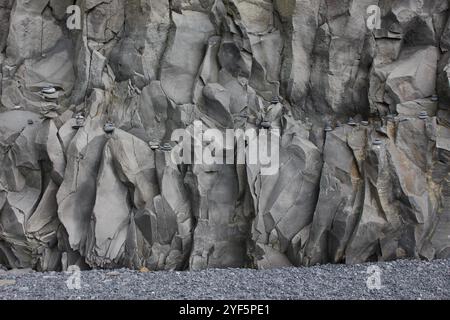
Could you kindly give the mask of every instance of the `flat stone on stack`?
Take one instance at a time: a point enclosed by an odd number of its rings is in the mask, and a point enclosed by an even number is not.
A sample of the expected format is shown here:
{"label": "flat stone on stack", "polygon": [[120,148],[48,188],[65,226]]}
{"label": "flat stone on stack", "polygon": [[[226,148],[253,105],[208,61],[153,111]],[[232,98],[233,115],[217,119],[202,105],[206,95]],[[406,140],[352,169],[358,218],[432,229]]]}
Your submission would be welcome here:
{"label": "flat stone on stack", "polygon": [[266,129],[270,129],[271,127],[271,123],[268,121],[262,121],[261,124],[261,128]]}
{"label": "flat stone on stack", "polygon": [[114,132],[115,128],[114,124],[112,122],[108,122],[104,125],[104,129],[105,133],[109,134]]}
{"label": "flat stone on stack", "polygon": [[374,139],[372,143],[374,146],[378,146],[382,145],[383,142],[379,139]]}
{"label": "flat stone on stack", "polygon": [[277,96],[273,96],[271,102],[273,104],[278,104],[280,101],[279,97]]}
{"label": "flat stone on stack", "polygon": [[75,116],[75,123],[72,127],[75,129],[78,129],[84,127],[85,123],[85,117],[81,114],[80,113]]}
{"label": "flat stone on stack", "polygon": [[428,119],[429,117],[427,112],[425,111],[421,111],[418,116],[419,119],[424,120]]}
{"label": "flat stone on stack", "polygon": [[152,150],[156,150],[160,148],[160,146],[159,142],[154,141],[151,141],[150,140],[149,145]]}
{"label": "flat stone on stack", "polygon": [[160,149],[161,151],[165,151],[167,152],[172,150],[172,147],[170,143],[164,143],[161,147],[160,145]]}
{"label": "flat stone on stack", "polygon": [[325,132],[329,132],[333,131],[333,130],[329,122],[326,122],[325,125],[324,130]]}
{"label": "flat stone on stack", "polygon": [[49,95],[55,94],[57,91],[54,87],[48,86],[50,87],[46,87],[42,88],[41,92],[44,94]]}

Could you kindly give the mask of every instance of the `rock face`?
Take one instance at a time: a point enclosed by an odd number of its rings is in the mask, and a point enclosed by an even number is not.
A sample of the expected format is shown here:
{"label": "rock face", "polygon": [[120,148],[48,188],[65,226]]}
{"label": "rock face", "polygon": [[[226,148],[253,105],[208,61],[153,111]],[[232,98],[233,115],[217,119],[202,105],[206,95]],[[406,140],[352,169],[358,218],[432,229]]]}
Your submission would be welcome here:
{"label": "rock face", "polygon": [[[147,267],[151,270],[176,270],[237,267],[269,268],[334,263],[357,263],[405,258],[429,259],[450,258],[450,8],[447,0],[379,0],[381,28],[370,30],[367,26],[369,0],[112,0],[106,1],[0,0],[0,264],[9,268],[33,268],[37,270],[66,270],[71,264],[87,268]],[[258,152],[250,142],[267,136],[269,149],[278,155],[277,170],[267,175],[262,160],[254,164],[247,155]],[[174,150],[183,145],[190,147],[194,158],[199,156],[196,147],[213,148],[218,163],[174,162]],[[196,122],[226,138],[230,130],[254,130],[257,135],[226,143],[196,137]],[[79,19],[81,29],[68,28],[68,17]],[[187,132],[182,141],[170,139],[179,128]],[[72,5],[80,7],[80,16],[66,8]]]}

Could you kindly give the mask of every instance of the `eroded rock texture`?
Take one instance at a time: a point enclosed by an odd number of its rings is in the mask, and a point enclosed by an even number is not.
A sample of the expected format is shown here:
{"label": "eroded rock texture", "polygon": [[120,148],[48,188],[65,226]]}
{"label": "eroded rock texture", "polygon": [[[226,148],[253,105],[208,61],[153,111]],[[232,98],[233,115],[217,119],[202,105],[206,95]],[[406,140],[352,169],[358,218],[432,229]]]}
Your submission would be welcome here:
{"label": "eroded rock texture", "polygon": [[[0,264],[12,268],[34,268],[38,270],[65,270],[70,264],[87,268],[146,267],[152,270],[175,270],[234,267],[266,268],[334,263],[355,263],[411,257],[427,259],[450,258],[450,35],[449,4],[446,0],[105,0],[0,0]],[[280,129],[280,168],[276,174],[265,176],[258,164],[174,165],[167,145],[174,130],[181,127],[192,133],[195,120],[216,130],[257,128],[262,123]],[[366,25],[367,7],[374,4],[381,8],[381,29],[369,30]],[[68,5],[81,7],[81,30],[69,30],[66,25]],[[115,131],[105,132],[107,122],[115,123]]]}

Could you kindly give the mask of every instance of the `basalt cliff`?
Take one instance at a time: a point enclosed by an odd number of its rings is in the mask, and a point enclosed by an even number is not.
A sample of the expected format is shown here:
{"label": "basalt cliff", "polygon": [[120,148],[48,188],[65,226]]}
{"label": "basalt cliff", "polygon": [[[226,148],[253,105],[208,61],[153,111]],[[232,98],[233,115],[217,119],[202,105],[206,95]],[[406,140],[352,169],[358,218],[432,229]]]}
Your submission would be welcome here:
{"label": "basalt cliff", "polygon": [[[147,268],[151,270],[196,270],[208,268],[270,268],[335,263],[349,264],[410,258],[431,260],[450,257],[450,11],[448,0],[31,0],[0,0],[0,264],[8,268],[33,268],[40,271],[65,270],[73,264],[85,268]],[[170,155],[177,142],[171,141],[172,132],[178,128],[191,132],[196,120],[209,130],[279,128],[279,170],[273,175],[263,175],[259,164],[174,164]],[[373,4],[380,8],[372,13],[366,9]],[[372,17],[379,25],[368,28]]]}

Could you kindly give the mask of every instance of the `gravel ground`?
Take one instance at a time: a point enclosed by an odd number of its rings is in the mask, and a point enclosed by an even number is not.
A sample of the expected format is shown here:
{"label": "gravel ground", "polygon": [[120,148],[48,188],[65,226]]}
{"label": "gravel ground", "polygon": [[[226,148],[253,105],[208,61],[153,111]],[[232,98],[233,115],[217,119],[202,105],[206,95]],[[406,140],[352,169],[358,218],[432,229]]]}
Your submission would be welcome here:
{"label": "gravel ground", "polygon": [[[90,300],[101,299],[190,299],[194,300],[213,299],[223,300],[258,299],[450,299],[450,260],[441,260],[430,262],[404,260],[395,262],[347,266],[343,265],[327,265],[308,268],[291,268],[259,271],[242,269],[212,270],[197,272],[141,272],[124,269],[111,271],[86,271],[81,273],[81,289],[68,290],[66,282],[70,275],[56,272],[43,273],[22,271],[5,272],[0,270],[0,299],[86,299]],[[369,266],[378,266],[381,273],[381,289],[369,289],[367,283]]]}

